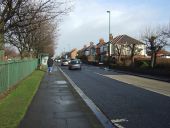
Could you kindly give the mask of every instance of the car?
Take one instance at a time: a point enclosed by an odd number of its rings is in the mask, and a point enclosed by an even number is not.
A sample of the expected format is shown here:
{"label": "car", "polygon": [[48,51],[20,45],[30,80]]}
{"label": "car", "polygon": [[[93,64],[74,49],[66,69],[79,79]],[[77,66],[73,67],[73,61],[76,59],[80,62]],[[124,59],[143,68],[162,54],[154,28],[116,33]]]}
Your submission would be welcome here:
{"label": "car", "polygon": [[68,66],[69,65],[69,61],[71,60],[65,59],[61,61],[61,66]]}
{"label": "car", "polygon": [[59,59],[57,59],[56,62],[60,63],[62,61]]}
{"label": "car", "polygon": [[71,62],[69,64],[68,68],[69,70],[73,69],[77,69],[81,70],[81,63],[80,59],[75,59],[71,60]]}

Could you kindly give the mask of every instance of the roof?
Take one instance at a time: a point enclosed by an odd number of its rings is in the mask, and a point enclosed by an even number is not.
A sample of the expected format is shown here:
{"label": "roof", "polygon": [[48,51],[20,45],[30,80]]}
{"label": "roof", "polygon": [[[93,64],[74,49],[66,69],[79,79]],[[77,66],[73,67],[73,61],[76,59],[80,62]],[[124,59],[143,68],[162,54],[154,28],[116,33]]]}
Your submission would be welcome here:
{"label": "roof", "polygon": [[86,49],[83,50],[88,50],[96,47],[96,44],[95,46],[93,42],[90,42],[90,44],[87,48],[86,46]]}
{"label": "roof", "polygon": [[160,52],[159,50],[157,54],[168,55],[170,55],[170,52],[165,50],[160,50]]}
{"label": "roof", "polygon": [[73,48],[70,52],[70,53],[78,50],[75,48]]}
{"label": "roof", "polygon": [[96,44],[96,48],[100,48],[102,45],[106,44],[106,43],[103,38],[100,38],[99,41],[100,42]]}
{"label": "roof", "polygon": [[98,43],[96,46],[96,48],[100,48],[102,45],[107,44],[105,42],[103,43]]}
{"label": "roof", "polygon": [[131,37],[126,35],[120,35],[118,36],[117,36],[110,41],[114,44],[126,44],[124,43],[131,44],[136,44],[140,45],[141,44],[145,44],[143,43],[142,42]]}
{"label": "roof", "polygon": [[83,48],[78,51],[83,51],[87,49],[89,47],[83,47]]}

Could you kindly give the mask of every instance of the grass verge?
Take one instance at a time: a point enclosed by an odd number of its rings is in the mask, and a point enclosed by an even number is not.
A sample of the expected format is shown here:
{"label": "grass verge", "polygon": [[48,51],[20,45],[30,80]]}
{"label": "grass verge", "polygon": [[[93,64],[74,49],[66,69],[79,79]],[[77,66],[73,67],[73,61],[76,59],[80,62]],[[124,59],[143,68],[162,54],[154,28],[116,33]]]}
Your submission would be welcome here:
{"label": "grass verge", "polygon": [[36,70],[29,76],[25,79],[23,80],[18,84],[16,89],[11,92],[7,97],[1,100],[0,101],[0,128],[17,128],[21,120],[24,116],[32,100],[32,99],[36,92],[39,86],[40,82],[44,75],[44,72],[42,71]]}

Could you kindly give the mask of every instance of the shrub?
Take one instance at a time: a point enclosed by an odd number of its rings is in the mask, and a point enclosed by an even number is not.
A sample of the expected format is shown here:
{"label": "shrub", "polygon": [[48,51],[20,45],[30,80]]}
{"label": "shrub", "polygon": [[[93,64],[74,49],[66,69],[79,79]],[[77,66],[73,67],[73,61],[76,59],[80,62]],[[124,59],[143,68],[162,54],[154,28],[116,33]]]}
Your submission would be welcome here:
{"label": "shrub", "polygon": [[148,67],[150,63],[150,61],[149,60],[135,60],[135,61],[134,65],[135,63],[135,67],[142,67],[140,66],[145,67],[145,66]]}
{"label": "shrub", "polygon": [[141,61],[141,63],[140,68],[144,69],[149,67],[149,64],[145,61]]}

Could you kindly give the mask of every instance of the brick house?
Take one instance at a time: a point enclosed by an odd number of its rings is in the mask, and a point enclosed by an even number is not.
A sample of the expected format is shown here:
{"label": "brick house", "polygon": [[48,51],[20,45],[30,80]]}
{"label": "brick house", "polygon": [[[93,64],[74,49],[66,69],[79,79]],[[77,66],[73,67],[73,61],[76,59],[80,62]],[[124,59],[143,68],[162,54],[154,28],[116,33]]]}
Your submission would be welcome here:
{"label": "brick house", "polygon": [[105,50],[103,49],[105,49],[104,46],[106,44],[104,40],[104,39],[101,38],[99,41],[99,42],[96,46],[96,62],[104,61],[103,60],[103,56],[102,58],[103,55]]}

